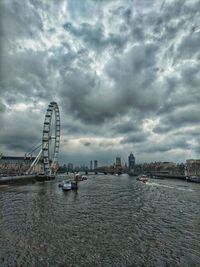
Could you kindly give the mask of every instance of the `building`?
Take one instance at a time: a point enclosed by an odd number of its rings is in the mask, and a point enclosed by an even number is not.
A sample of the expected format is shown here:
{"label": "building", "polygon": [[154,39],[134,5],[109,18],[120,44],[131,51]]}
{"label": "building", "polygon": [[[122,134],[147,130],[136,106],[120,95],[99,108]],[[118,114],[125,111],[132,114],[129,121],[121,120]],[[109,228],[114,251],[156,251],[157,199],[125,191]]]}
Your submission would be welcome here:
{"label": "building", "polygon": [[114,167],[115,173],[121,174],[120,173],[122,172],[122,168],[121,159],[120,157],[116,157],[116,161],[114,165]]}
{"label": "building", "polygon": [[93,163],[91,159],[90,164],[90,169],[91,171],[93,167]]}
{"label": "building", "polygon": [[98,167],[98,161],[96,160],[94,160],[94,169],[97,169]]}
{"label": "building", "polygon": [[[11,156],[1,156],[0,159],[0,172],[1,174],[10,175],[20,175],[26,173],[29,169],[32,163],[35,159],[35,157],[29,157]],[[43,163],[41,159],[36,166],[33,167],[35,168],[31,171],[39,173],[44,171]]]}
{"label": "building", "polygon": [[128,166],[129,170],[133,170],[135,166],[135,158],[133,154],[134,153],[131,153],[128,158]]}
{"label": "building", "polygon": [[117,168],[121,168],[122,167],[121,164],[121,158],[120,157],[116,157],[116,161],[115,166]]}
{"label": "building", "polygon": [[188,176],[200,176],[200,159],[188,159],[187,161],[186,159],[185,175]]}
{"label": "building", "polygon": [[151,163],[146,163],[142,164],[142,166],[143,172],[155,174],[160,174],[177,175],[184,175],[184,170],[185,166],[183,163],[179,164],[177,164],[173,162],[149,162]]}
{"label": "building", "polygon": [[74,167],[73,169],[73,163],[68,163],[68,168],[67,166],[68,171],[73,172]]}

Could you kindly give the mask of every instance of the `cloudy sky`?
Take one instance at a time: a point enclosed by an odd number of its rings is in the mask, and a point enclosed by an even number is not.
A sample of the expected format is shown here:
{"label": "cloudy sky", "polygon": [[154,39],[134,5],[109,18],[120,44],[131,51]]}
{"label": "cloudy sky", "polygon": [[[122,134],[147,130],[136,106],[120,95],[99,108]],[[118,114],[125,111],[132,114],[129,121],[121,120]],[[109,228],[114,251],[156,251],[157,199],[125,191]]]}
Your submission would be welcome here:
{"label": "cloudy sky", "polygon": [[183,162],[188,158],[200,158],[200,0],[47,0],[0,0],[0,7],[0,152],[6,155],[23,155],[41,140],[43,124],[46,109],[50,101],[57,101],[61,115],[61,131],[60,162],[88,163],[92,159],[97,159],[102,164],[114,162],[116,156],[121,156],[123,164],[131,151],[135,154],[137,162],[165,160],[170,161]]}

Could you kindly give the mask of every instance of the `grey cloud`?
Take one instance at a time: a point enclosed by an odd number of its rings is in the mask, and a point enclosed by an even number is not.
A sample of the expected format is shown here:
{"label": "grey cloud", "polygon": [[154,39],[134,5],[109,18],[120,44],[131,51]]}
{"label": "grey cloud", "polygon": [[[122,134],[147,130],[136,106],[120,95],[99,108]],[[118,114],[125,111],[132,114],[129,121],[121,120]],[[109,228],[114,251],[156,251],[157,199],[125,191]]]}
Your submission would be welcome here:
{"label": "grey cloud", "polygon": [[78,121],[74,120],[76,121],[70,121],[70,122],[66,120],[64,125],[62,125],[62,133],[66,135],[80,136],[87,135],[91,133],[91,129],[87,126],[83,124]]}
{"label": "grey cloud", "polygon": [[4,113],[6,111],[6,107],[2,102],[0,99],[0,114]]}
{"label": "grey cloud", "polygon": [[148,135],[143,133],[134,133],[132,134],[131,134],[127,137],[123,138],[123,141],[122,139],[121,144],[136,143],[140,143],[146,141],[148,137]]}
{"label": "grey cloud", "polygon": [[129,121],[118,123],[117,125],[113,126],[113,129],[117,135],[117,133],[121,134],[124,134],[137,131],[139,130],[138,124],[139,122],[132,120],[134,121],[129,120]]}
{"label": "grey cloud", "polygon": [[160,121],[159,124],[152,130],[156,133],[162,133],[162,134],[167,132],[172,131],[178,127],[184,127],[194,125],[198,125],[196,124],[200,123],[200,119],[199,114],[200,110],[198,106],[191,106],[187,105],[183,108],[175,109],[173,109],[166,114],[162,116]]}
{"label": "grey cloud", "polygon": [[[199,23],[200,1],[165,1],[162,5],[161,1],[151,1],[149,7],[143,0],[127,1],[84,1],[80,0],[58,1],[54,2],[48,1],[28,0],[25,4],[15,0],[8,2],[4,0],[1,4],[1,27],[0,32],[2,41],[0,79],[0,90],[2,102],[0,100],[1,146],[12,151],[25,151],[37,136],[41,134],[42,121],[36,116],[31,116],[27,111],[24,119],[20,118],[20,113],[13,114],[12,107],[18,102],[31,104],[39,109],[41,118],[45,112],[37,103],[47,104],[50,100],[55,99],[59,104],[61,112],[61,119],[63,139],[87,137],[123,137],[119,150],[110,142],[109,153],[106,149],[108,143],[104,142],[99,143],[99,150],[105,149],[107,153],[99,152],[99,158],[108,160],[118,154],[125,155],[125,148],[132,143],[139,153],[156,153],[161,156],[166,152],[173,156],[173,149],[198,151],[195,147],[188,145],[188,140],[195,138],[198,131],[195,127],[200,123],[199,114],[199,62],[200,54],[198,48],[200,34],[195,30]],[[161,122],[152,130],[162,137],[169,136],[170,142],[166,139],[164,144],[158,144],[155,140],[149,143],[151,133],[146,134],[141,130],[142,120],[155,118]],[[80,157],[84,160],[88,152],[87,143],[93,143],[87,140],[81,147],[83,156],[70,152],[74,160]],[[26,121],[33,125],[34,131],[24,130],[25,138],[21,141],[21,129],[27,128]],[[176,136],[176,129],[183,131],[183,135]],[[193,127],[193,132],[186,132],[185,127]],[[14,127],[9,126],[10,120]],[[98,151],[93,151],[90,157]]]}
{"label": "grey cloud", "polygon": [[[2,118],[1,123],[0,141],[0,145],[3,146],[3,145],[9,150],[15,150],[24,154],[30,151],[33,146],[34,145],[38,143],[42,138],[42,122],[40,121],[38,122],[34,120],[34,116],[30,115],[31,111],[27,114],[20,114],[19,112],[13,115],[8,117],[8,120],[6,117]],[[38,123],[40,122],[41,124]]]}
{"label": "grey cloud", "polygon": [[84,146],[89,147],[87,146],[91,146],[91,143],[90,142],[86,142],[85,144],[84,142]]}
{"label": "grey cloud", "polygon": [[160,124],[155,127],[154,127],[153,131],[156,133],[160,134],[169,132],[172,128],[172,126],[171,125],[161,124],[160,122]]}
{"label": "grey cloud", "polygon": [[179,47],[178,46],[179,55],[184,58],[190,58],[192,54],[193,56],[197,53],[199,53],[200,33],[194,33],[194,34],[190,34],[184,37],[183,38],[181,43]]}
{"label": "grey cloud", "polygon": [[[200,78],[200,64],[195,64],[191,65],[185,65],[183,66],[181,76],[182,74],[182,79],[183,83],[190,88],[190,93],[192,93],[195,91],[190,87],[194,87],[198,88],[198,92],[199,90]],[[200,99],[200,95],[199,92],[197,93],[195,97],[199,97]]]}
{"label": "grey cloud", "polygon": [[176,113],[170,116],[169,115],[169,120],[171,120],[172,121],[174,125],[185,125],[189,124],[198,123],[200,122],[199,111],[198,109],[194,108],[190,107],[192,108],[190,108],[183,110],[176,111]]}
{"label": "grey cloud", "polygon": [[85,43],[90,47],[91,47],[96,50],[102,50],[106,48],[108,46],[114,46],[117,48],[122,48],[126,43],[126,37],[121,34],[117,35],[117,34],[110,33],[108,37],[104,37],[104,26],[101,24],[92,25],[88,23],[83,23],[81,24],[77,27],[73,26],[70,22],[66,22],[63,26],[64,29],[74,35],[74,36],[78,38],[82,38]]}
{"label": "grey cloud", "polygon": [[190,149],[191,146],[190,145],[184,138],[182,140],[169,136],[164,142],[162,141],[159,145],[158,143],[154,144],[147,144],[144,149],[144,147],[142,147],[141,151],[148,153],[166,152],[168,152],[178,148],[179,149],[184,149],[182,150],[189,149]]}
{"label": "grey cloud", "polygon": [[3,24],[1,30],[2,28],[1,36],[9,40],[13,38],[18,38],[29,37],[34,38],[38,35],[38,31],[40,31],[43,29],[43,25],[42,20],[39,13],[38,13],[36,8],[27,1],[24,3],[14,0],[12,1],[1,1],[0,7],[1,11],[1,20]]}

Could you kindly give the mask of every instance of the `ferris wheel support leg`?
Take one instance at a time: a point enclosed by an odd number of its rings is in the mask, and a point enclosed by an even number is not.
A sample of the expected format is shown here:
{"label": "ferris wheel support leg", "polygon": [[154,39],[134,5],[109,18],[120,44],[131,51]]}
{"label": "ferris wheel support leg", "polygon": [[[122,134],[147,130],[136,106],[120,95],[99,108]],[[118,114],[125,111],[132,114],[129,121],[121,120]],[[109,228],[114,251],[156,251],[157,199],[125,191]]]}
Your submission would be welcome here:
{"label": "ferris wheel support leg", "polygon": [[34,161],[32,163],[28,171],[29,174],[33,168],[38,162],[42,154],[42,149],[41,149]]}

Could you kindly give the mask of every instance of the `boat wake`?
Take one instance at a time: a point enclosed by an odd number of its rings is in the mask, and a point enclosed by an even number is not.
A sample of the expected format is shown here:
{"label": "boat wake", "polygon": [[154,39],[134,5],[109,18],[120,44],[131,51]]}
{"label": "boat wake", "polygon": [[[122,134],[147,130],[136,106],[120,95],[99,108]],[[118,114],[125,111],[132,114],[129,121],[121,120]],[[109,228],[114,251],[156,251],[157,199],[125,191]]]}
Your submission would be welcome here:
{"label": "boat wake", "polygon": [[169,185],[161,184],[152,182],[148,182],[145,184],[152,186],[163,187],[167,188],[180,190],[183,191],[193,192],[195,190],[188,188],[180,187]]}

